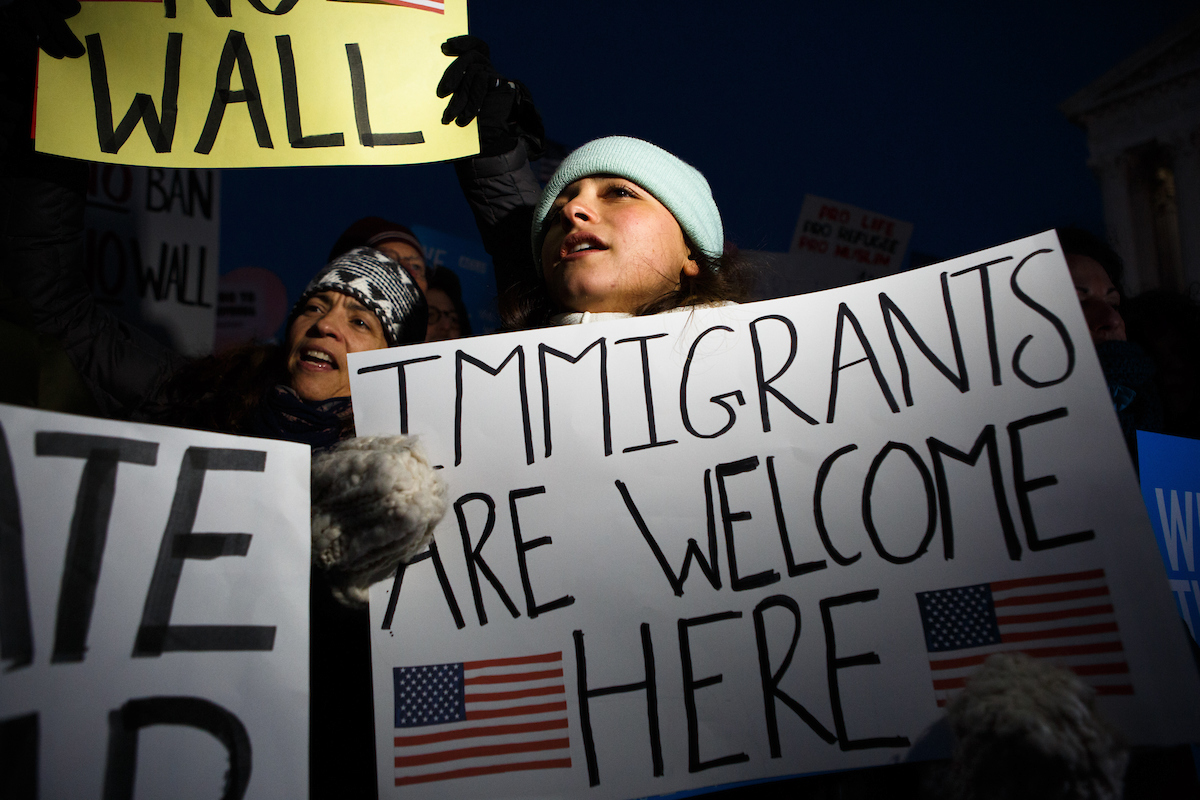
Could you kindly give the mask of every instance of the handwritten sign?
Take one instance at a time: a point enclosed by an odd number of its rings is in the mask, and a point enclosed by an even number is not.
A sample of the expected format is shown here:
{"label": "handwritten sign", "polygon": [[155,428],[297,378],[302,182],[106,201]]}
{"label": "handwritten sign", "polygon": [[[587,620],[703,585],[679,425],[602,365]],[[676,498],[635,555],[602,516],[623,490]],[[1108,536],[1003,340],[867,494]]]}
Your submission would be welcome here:
{"label": "handwritten sign", "polygon": [[37,797],[99,798],[140,796],[273,798],[306,796],[307,788],[308,589],[309,583],[308,447],[296,444],[99,420],[0,405],[0,660],[0,725],[6,745],[5,786],[37,787]]}
{"label": "handwritten sign", "polygon": [[931,267],[829,292],[744,305],[354,354],[350,358],[358,431],[416,432],[450,484],[452,503],[429,551],[371,594],[380,797],[641,797],[758,778],[889,763],[922,748],[945,703],[989,653],[1014,649],[1060,660],[1097,688],[1104,713],[1135,742],[1185,741],[1200,734],[1200,691],[1119,430],[1056,237],[1051,232]]}
{"label": "handwritten sign", "polygon": [[220,228],[220,173],[216,170],[191,170],[133,167],[109,164],[91,164],[85,216],[86,234],[86,277],[95,298],[118,316],[147,331],[174,350],[191,355],[206,355],[213,349],[218,279]]}
{"label": "handwritten sign", "polygon": [[1137,436],[1141,488],[1159,549],[1167,572],[1170,588],[1176,599],[1179,612],[1193,638],[1200,640],[1200,562],[1197,558],[1197,543],[1194,532],[1200,527],[1200,441],[1181,437],[1138,431]]}
{"label": "handwritten sign", "polygon": [[479,152],[475,123],[463,128],[439,123],[446,100],[435,97],[436,86],[449,60],[439,49],[445,39],[467,32],[466,0],[420,3],[332,2],[328,0],[151,0],[147,2],[107,2],[84,0],[82,12],[68,22],[88,51],[82,59],[40,59],[36,133],[38,151],[95,161],[163,167],[235,167],[419,163],[462,157]]}

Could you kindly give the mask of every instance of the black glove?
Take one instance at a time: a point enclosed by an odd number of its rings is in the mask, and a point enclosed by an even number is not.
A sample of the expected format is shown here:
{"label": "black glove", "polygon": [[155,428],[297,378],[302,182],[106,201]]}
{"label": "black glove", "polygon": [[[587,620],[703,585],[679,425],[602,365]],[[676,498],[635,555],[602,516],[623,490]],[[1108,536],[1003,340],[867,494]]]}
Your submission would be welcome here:
{"label": "black glove", "polygon": [[19,25],[35,38],[40,48],[55,59],[66,57],[76,58],[85,54],[85,48],[64,21],[78,14],[81,8],[79,0],[13,0],[4,10],[3,19],[6,24]]}
{"label": "black glove", "polygon": [[478,117],[481,156],[493,156],[512,151],[520,140],[524,140],[529,160],[540,158],[545,146],[544,126],[527,88],[519,82],[503,78],[491,63],[489,46],[477,37],[466,35],[451,38],[442,44],[442,53],[457,57],[446,69],[437,87],[437,97],[451,97],[442,118],[443,125],[453,121],[462,128]]}

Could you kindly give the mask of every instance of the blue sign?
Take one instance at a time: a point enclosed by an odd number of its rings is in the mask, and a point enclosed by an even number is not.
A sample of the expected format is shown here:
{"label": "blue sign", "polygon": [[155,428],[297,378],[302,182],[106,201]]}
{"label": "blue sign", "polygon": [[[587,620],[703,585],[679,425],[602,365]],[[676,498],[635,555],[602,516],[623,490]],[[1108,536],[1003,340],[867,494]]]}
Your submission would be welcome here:
{"label": "blue sign", "polygon": [[420,225],[411,225],[412,229],[422,243],[428,267],[444,266],[454,271],[460,281],[463,301],[468,311],[472,333],[477,334],[494,332],[500,325],[496,304],[497,289],[491,259],[480,242],[460,238]]}
{"label": "blue sign", "polygon": [[1200,440],[1137,431],[1137,440],[1141,487],[1160,551],[1167,570],[1171,589],[1175,596],[1182,616],[1194,639],[1200,640],[1200,562],[1195,535],[1200,526]]}

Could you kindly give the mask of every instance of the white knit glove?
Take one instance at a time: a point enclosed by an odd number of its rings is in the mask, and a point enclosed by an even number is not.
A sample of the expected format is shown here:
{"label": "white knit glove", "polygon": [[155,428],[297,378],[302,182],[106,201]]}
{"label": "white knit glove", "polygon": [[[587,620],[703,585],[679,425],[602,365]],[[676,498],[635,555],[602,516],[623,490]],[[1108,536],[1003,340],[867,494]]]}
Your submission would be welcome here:
{"label": "white knit glove", "polygon": [[370,585],[391,575],[399,563],[406,563],[428,546],[434,528],[447,510],[446,485],[417,446],[415,436],[372,436],[346,440],[330,451],[311,458],[312,550],[313,563],[326,571],[335,597],[348,606],[365,604]]}

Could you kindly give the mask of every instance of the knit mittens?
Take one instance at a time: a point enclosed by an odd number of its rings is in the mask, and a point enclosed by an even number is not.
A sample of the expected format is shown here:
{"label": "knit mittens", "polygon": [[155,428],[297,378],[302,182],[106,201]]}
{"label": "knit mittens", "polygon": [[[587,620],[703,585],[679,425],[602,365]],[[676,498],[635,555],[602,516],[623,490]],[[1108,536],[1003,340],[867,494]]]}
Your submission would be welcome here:
{"label": "knit mittens", "polygon": [[425,549],[447,508],[446,485],[416,446],[415,436],[372,436],[346,440],[330,451],[314,456],[311,464],[312,562],[326,572],[335,597],[347,606],[361,605],[367,601],[369,586],[393,573],[399,563],[406,562]]}

